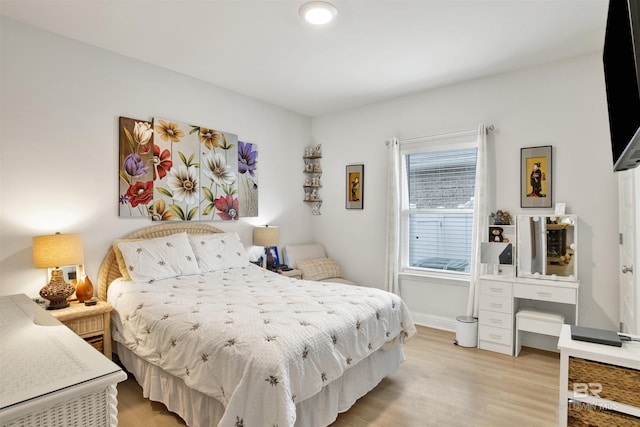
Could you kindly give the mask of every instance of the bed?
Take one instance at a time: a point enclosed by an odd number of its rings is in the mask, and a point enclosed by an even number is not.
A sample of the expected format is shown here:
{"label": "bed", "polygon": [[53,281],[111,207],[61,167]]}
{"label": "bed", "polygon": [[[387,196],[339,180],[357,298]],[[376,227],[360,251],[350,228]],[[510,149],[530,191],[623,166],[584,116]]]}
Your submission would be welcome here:
{"label": "bed", "polygon": [[[404,359],[402,344],[415,333],[415,327],[405,304],[397,295],[369,287],[299,280],[274,273],[249,263],[237,234],[224,232],[205,223],[171,223],[144,228],[123,237],[108,252],[100,268],[98,280],[98,297],[112,303],[112,336],[115,350],[122,364],[142,386],[144,397],[164,403],[170,411],[177,413],[190,427],[267,425],[308,427],[328,425],[383,379],[397,370]],[[159,262],[150,262],[148,254],[159,257]]]}

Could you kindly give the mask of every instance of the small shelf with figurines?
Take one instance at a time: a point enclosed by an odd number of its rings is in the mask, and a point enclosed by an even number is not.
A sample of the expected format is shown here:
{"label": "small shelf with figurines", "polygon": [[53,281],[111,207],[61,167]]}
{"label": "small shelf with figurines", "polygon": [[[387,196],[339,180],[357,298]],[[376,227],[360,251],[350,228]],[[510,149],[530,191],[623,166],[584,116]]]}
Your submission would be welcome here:
{"label": "small shelf with figurines", "polygon": [[[321,144],[317,144],[319,145],[306,147],[303,158],[305,166],[304,166],[305,179],[303,186],[305,194],[304,199],[305,202],[319,203],[323,202],[318,193],[320,188],[322,187],[321,180],[322,170],[320,160],[322,156]],[[315,209],[319,211],[319,206]]]}
{"label": "small shelf with figurines", "polygon": [[498,210],[490,215],[488,223],[488,230],[486,240],[482,245],[487,245],[487,247],[481,246],[481,260],[482,266],[481,273],[485,275],[504,275],[513,276],[515,272],[514,264],[515,258],[516,227],[508,211]]}
{"label": "small shelf with figurines", "polygon": [[516,229],[514,224],[508,211],[498,210],[494,213],[491,213],[489,220],[489,227],[488,242],[492,242],[515,243],[515,235]]}

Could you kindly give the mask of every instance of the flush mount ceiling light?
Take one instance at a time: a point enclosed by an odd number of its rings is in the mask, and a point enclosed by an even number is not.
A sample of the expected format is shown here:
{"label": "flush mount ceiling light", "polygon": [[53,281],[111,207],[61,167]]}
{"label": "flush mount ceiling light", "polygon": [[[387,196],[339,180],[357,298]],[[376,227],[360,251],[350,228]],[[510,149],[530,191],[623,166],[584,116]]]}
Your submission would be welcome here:
{"label": "flush mount ceiling light", "polygon": [[337,14],[337,10],[335,6],[330,3],[323,1],[312,1],[301,6],[299,10],[299,15],[305,19],[308,22],[315,25],[322,25],[331,22]]}

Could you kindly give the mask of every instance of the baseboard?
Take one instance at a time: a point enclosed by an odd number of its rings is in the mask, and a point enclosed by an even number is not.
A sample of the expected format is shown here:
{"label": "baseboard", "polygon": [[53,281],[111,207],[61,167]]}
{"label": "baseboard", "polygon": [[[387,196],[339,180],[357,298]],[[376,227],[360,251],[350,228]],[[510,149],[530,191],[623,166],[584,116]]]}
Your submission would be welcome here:
{"label": "baseboard", "polygon": [[454,319],[433,315],[421,313],[412,312],[411,314],[415,324],[436,329],[444,330],[454,332],[456,331],[456,320]]}

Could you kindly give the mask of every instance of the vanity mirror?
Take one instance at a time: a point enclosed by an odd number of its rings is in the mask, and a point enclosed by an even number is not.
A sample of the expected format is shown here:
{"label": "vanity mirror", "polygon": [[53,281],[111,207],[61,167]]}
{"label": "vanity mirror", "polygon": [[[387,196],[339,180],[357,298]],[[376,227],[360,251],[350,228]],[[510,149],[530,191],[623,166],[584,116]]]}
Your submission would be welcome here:
{"label": "vanity mirror", "polygon": [[517,232],[517,262],[516,275],[520,277],[552,279],[570,281],[577,281],[577,262],[578,258],[577,245],[577,217],[572,215],[544,216],[540,215],[536,216],[519,215],[516,222]]}

